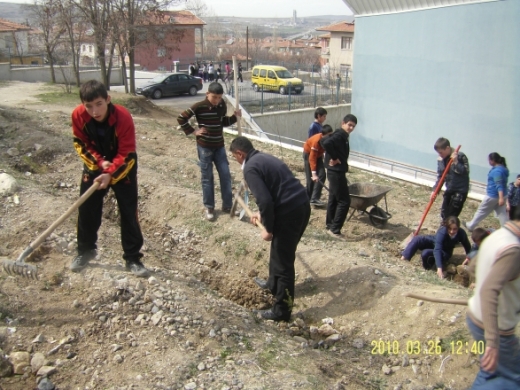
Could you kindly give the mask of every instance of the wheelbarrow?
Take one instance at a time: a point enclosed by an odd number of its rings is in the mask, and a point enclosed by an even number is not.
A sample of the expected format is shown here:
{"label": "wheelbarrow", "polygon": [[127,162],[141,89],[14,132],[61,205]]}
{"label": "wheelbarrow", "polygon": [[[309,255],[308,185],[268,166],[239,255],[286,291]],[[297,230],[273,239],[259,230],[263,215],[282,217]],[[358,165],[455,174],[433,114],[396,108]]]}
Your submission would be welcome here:
{"label": "wheelbarrow", "polygon": [[[348,222],[352,217],[356,210],[362,214],[368,214],[371,223],[376,227],[383,227],[392,216],[388,211],[386,195],[393,187],[367,183],[354,183],[348,186],[351,200],[350,208],[353,209],[347,220]],[[384,198],[385,204],[385,211],[377,205],[379,201]],[[371,206],[373,207],[367,213],[367,209]]]}

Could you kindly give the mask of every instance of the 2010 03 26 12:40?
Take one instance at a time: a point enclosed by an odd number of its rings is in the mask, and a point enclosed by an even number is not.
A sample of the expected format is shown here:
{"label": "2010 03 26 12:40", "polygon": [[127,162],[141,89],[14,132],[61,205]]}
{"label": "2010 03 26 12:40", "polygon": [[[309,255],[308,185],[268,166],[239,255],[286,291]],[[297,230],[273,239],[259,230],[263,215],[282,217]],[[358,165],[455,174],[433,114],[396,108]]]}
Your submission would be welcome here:
{"label": "2010 03 26 12:40", "polygon": [[422,343],[418,340],[409,340],[403,343],[397,340],[390,341],[380,340],[373,340],[371,343],[371,354],[378,355],[398,355],[402,354],[415,355],[439,355],[447,352],[455,355],[470,354],[481,355],[484,353],[485,347],[484,341],[474,341],[470,342],[458,340],[459,341],[451,341],[448,345],[448,347],[441,347],[441,343],[438,341],[432,340]]}

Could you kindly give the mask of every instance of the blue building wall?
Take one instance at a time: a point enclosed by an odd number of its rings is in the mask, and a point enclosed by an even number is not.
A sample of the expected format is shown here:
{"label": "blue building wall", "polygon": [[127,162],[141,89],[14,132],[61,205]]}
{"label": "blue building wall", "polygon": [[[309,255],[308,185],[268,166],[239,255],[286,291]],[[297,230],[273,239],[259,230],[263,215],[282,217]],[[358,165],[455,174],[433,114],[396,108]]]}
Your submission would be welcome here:
{"label": "blue building wall", "polygon": [[485,183],[489,169],[487,155],[493,151],[506,157],[511,179],[520,173],[520,0],[502,0],[502,1],[456,6],[404,13],[356,18],[352,113],[358,117],[358,125],[351,137],[352,148],[357,151],[435,170],[437,156],[432,146],[441,135],[448,138],[453,146],[461,144],[470,161],[471,179]]}

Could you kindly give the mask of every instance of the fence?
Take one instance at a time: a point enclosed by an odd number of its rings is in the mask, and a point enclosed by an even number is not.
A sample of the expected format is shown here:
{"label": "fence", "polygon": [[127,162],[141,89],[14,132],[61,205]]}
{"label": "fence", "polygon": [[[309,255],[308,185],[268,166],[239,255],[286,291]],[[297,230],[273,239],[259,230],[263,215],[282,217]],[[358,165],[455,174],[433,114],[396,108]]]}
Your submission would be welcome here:
{"label": "fence", "polygon": [[[238,90],[240,103],[250,114],[280,111],[289,111],[304,108],[315,108],[321,106],[325,106],[345,104],[351,103],[351,90],[347,88],[342,87],[338,80],[335,85],[324,86],[316,81],[312,83],[304,83],[304,90],[299,94],[295,94],[289,87],[286,95],[282,95],[277,91],[270,91],[267,86],[260,85],[256,92],[248,83],[240,83]],[[235,91],[231,83],[228,90],[230,95],[235,99]]]}

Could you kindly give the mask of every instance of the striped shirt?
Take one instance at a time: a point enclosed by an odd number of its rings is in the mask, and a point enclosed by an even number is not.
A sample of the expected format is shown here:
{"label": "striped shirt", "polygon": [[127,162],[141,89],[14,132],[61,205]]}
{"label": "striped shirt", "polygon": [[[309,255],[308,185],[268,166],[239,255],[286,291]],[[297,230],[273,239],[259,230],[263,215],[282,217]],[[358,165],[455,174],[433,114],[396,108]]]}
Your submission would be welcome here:
{"label": "striped shirt", "polygon": [[203,127],[207,130],[207,135],[200,135],[196,137],[198,145],[205,148],[216,149],[224,146],[223,127],[227,127],[235,123],[237,119],[235,115],[230,116],[226,116],[227,110],[226,102],[222,101],[216,106],[214,106],[206,99],[196,103],[178,116],[177,121],[187,136],[196,130],[190,125],[189,121],[191,117],[195,116],[198,124],[199,128]]}

